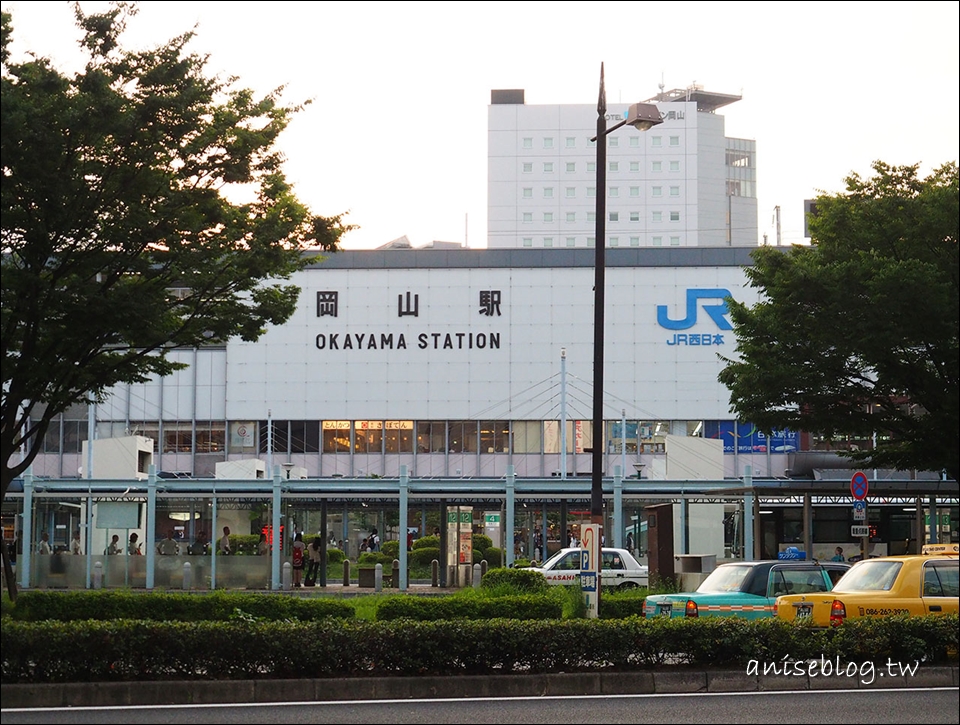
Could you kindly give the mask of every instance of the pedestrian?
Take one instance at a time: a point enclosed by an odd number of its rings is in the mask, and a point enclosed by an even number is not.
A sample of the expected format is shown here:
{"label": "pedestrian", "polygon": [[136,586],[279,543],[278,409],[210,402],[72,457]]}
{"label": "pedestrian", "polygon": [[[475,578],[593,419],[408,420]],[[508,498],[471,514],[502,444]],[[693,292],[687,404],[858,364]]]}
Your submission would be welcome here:
{"label": "pedestrian", "polygon": [[835,554],[830,561],[841,562],[845,561],[843,551],[843,547],[837,546],[835,550]]}
{"label": "pedestrian", "polygon": [[51,547],[49,543],[49,536],[47,532],[42,532],[40,542],[38,548],[38,553],[42,555],[51,555]]}
{"label": "pedestrian", "polygon": [[82,555],[82,550],[80,530],[75,530],[73,538],[71,544],[71,553],[75,555]]}
{"label": "pedestrian", "polygon": [[159,542],[157,546],[157,550],[158,554],[166,556],[179,554],[179,546],[173,536],[173,532],[168,532],[166,537]]}
{"label": "pedestrian", "polygon": [[111,541],[107,548],[105,553],[108,555],[116,555],[120,553],[119,535],[115,534],[112,537]]}
{"label": "pedestrian", "polygon": [[257,555],[264,556],[269,554],[269,544],[265,533],[261,533],[257,547]]}
{"label": "pedestrian", "polygon": [[632,532],[628,532],[626,536],[626,547],[628,551],[632,554],[634,553],[634,549],[633,534]]}
{"label": "pedestrian", "polygon": [[297,532],[292,546],[292,559],[293,587],[298,588],[302,587],[302,576],[304,568],[304,562],[305,546],[301,532]]}
{"label": "pedestrian", "polygon": [[127,550],[127,555],[141,555],[140,545],[138,542],[138,534],[134,532],[130,534]]}
{"label": "pedestrian", "polygon": [[188,554],[197,555],[204,555],[209,552],[209,548],[205,531],[201,530],[197,534],[194,543],[188,547]]}
{"label": "pedestrian", "polygon": [[370,551],[374,551],[375,552],[380,550],[380,539],[377,528],[373,528],[370,535],[369,540]]}
{"label": "pedestrian", "polygon": [[227,526],[223,526],[223,535],[220,540],[219,545],[219,551],[221,555],[228,555],[232,553],[230,542],[230,528]]}
{"label": "pedestrian", "polygon": [[320,541],[319,537],[315,537],[311,542],[308,548],[309,561],[307,566],[304,586],[309,587],[315,586],[318,576],[321,560]]}

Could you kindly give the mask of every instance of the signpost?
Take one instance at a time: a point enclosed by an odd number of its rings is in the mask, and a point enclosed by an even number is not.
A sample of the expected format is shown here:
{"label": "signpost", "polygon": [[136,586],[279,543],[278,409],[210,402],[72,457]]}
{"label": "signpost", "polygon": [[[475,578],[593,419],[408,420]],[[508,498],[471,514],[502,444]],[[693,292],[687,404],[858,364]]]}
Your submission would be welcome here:
{"label": "signpost", "polygon": [[853,521],[863,521],[864,525],[855,525],[851,527],[851,537],[861,539],[861,555],[865,560],[869,555],[869,526],[865,525],[868,521],[866,496],[869,490],[869,481],[866,475],[861,471],[856,471],[851,478],[851,493],[854,499],[853,516]]}
{"label": "signpost", "polygon": [[599,596],[601,561],[600,525],[591,523],[581,526],[581,574],[580,579],[581,589],[586,607],[586,618],[597,618],[599,614]]}

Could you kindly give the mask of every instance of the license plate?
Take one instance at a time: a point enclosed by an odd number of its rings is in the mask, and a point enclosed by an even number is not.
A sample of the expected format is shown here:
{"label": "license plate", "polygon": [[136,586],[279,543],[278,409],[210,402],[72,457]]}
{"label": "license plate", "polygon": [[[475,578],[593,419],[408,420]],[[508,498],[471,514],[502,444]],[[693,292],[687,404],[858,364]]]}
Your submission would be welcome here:
{"label": "license plate", "polygon": [[797,605],[796,619],[803,619],[810,618],[812,614],[812,605]]}
{"label": "license plate", "polygon": [[661,604],[659,607],[659,612],[660,616],[665,617],[670,617],[672,613],[672,604]]}

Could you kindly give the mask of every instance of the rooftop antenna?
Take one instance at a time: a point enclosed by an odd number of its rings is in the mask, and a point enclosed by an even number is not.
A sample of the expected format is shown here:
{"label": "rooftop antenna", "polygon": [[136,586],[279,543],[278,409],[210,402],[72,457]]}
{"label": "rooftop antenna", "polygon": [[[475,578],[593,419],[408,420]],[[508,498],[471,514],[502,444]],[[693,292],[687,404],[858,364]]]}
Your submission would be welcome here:
{"label": "rooftop antenna", "polygon": [[661,81],[658,85],[659,89],[659,100],[662,102],[664,99],[664,91],[665,87],[664,78],[664,74],[662,70],[661,75]]}

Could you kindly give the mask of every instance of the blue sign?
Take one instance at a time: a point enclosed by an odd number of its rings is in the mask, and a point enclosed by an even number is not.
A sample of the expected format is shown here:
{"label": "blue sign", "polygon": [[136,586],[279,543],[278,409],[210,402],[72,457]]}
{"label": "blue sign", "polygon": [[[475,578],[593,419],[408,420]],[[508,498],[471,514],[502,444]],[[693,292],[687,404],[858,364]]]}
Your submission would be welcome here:
{"label": "blue sign", "polygon": [[778,560],[805,560],[806,556],[805,552],[799,550],[798,547],[791,546],[778,553]]}
{"label": "blue sign", "polygon": [[722,440],[724,454],[738,453],[742,454],[757,453],[787,453],[798,450],[798,433],[787,429],[775,431],[768,436],[751,423],[728,421],[704,421],[704,438]]}
{"label": "blue sign", "polygon": [[597,591],[598,575],[596,571],[583,571],[580,578],[581,590],[584,592],[590,592],[592,593]]}
{"label": "blue sign", "polygon": [[869,482],[866,475],[861,471],[856,471],[851,478],[851,492],[854,499],[861,500],[865,498],[869,489]]}
{"label": "blue sign", "polygon": [[714,300],[719,299],[722,303],[710,305],[703,304],[702,308],[713,321],[720,330],[733,330],[732,326],[725,316],[728,310],[725,298],[731,297],[729,291],[721,288],[711,289],[688,289],[686,291],[686,304],[685,317],[681,320],[670,320],[667,305],[657,305],[657,319],[659,326],[671,330],[684,330],[692,327],[697,323],[699,300]]}

